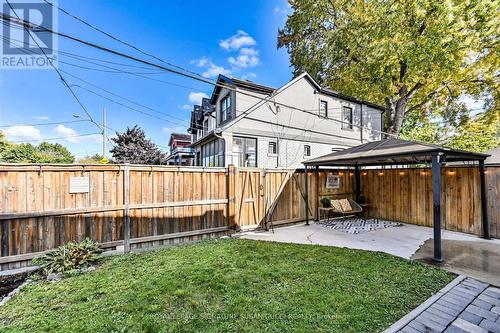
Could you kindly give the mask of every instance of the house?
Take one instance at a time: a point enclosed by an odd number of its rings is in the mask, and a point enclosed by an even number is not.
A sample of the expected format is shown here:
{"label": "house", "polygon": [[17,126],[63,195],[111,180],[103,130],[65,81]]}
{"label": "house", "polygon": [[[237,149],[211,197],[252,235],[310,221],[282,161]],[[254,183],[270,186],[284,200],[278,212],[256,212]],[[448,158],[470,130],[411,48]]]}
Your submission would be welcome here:
{"label": "house", "polygon": [[191,135],[187,134],[177,133],[171,133],[168,145],[170,149],[170,154],[167,158],[167,165],[183,165],[185,166],[192,165],[194,157],[194,150],[190,147],[191,143]]}
{"label": "house", "polygon": [[192,136],[192,146],[195,152],[195,165],[223,167],[232,164],[242,167],[277,168],[299,168],[303,160],[351,147],[364,143],[381,139],[383,107],[321,87],[308,73],[303,73],[278,89],[243,80],[220,75],[210,98],[204,99],[201,104],[193,107],[190,127],[188,131]]}

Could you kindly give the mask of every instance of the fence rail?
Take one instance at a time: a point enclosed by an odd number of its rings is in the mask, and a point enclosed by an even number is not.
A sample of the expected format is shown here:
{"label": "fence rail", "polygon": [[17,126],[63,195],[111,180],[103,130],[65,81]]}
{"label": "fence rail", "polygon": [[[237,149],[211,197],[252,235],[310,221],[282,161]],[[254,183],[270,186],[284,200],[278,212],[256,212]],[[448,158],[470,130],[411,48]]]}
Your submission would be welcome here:
{"label": "fence rail", "polygon": [[[0,269],[18,268],[27,264],[32,257],[70,241],[91,237],[109,248],[124,245],[125,249],[164,245],[225,234],[233,224],[243,229],[259,226],[270,227],[282,224],[303,221],[306,215],[305,195],[305,179],[303,171],[247,168],[215,168],[121,165],[17,165],[0,165]],[[429,169],[396,169],[362,170],[361,191],[370,204],[368,213],[372,216],[427,226],[432,225],[432,188]],[[481,213],[478,168],[443,168],[442,219],[446,229],[481,235]],[[337,198],[354,197],[354,178],[352,170],[322,170],[308,173],[310,218],[314,218],[322,197]],[[500,237],[499,215],[500,205],[500,167],[489,167],[487,171],[488,207],[490,234],[494,237]],[[88,188],[81,193],[70,193],[71,177],[88,177]],[[340,187],[336,189],[326,188],[326,176],[333,172],[340,176]]]}

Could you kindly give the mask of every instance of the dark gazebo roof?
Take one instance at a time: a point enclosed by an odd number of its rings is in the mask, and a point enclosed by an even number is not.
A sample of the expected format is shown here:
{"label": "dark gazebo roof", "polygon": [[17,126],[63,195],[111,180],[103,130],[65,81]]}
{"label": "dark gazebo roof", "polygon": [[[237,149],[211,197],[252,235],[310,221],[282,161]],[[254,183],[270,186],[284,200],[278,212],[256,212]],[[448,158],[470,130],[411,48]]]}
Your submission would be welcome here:
{"label": "dark gazebo roof", "polygon": [[305,161],[302,163],[307,166],[365,166],[430,163],[433,155],[441,155],[443,162],[466,161],[476,161],[485,159],[490,155],[484,154],[452,149],[424,143],[391,138],[364,144]]}

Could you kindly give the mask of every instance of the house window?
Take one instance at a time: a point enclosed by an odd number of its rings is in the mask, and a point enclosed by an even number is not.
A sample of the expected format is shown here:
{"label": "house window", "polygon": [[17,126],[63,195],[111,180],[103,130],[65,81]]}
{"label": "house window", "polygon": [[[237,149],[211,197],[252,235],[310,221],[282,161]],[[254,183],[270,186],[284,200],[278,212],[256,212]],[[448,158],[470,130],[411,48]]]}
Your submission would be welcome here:
{"label": "house window", "polygon": [[203,135],[206,135],[208,132],[208,119],[205,119],[203,122]]}
{"label": "house window", "polygon": [[233,164],[242,167],[257,167],[257,154],[256,156],[257,139],[252,138],[238,137],[233,137]]}
{"label": "house window", "polygon": [[232,118],[231,109],[231,99],[230,95],[228,95],[222,99],[220,103],[220,107],[221,121],[222,122],[226,121]]}
{"label": "house window", "polygon": [[328,105],[327,101],[325,101],[321,100],[320,103],[319,116],[322,117],[327,118],[328,116]]}
{"label": "house window", "polygon": [[345,105],[342,109],[342,128],[345,129],[352,129],[353,127],[353,111],[351,107],[347,107]]}
{"label": "house window", "polygon": [[309,157],[311,154],[311,147],[308,145],[304,145],[304,157]]}
{"label": "house window", "polygon": [[206,144],[202,146],[201,152],[202,158],[202,163],[204,167],[224,167],[224,141],[220,139],[217,139]]}
{"label": "house window", "polygon": [[268,149],[268,154],[276,155],[277,153],[277,143],[275,142],[269,142]]}

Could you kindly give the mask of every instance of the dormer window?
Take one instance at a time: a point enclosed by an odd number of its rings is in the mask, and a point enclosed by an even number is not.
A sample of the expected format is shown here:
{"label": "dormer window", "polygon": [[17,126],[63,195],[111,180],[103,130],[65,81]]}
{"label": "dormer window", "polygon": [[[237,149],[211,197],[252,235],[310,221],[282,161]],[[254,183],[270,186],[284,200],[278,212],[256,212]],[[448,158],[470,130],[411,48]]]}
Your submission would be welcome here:
{"label": "dormer window", "polygon": [[328,118],[328,105],[327,101],[321,100],[320,103],[319,116],[324,118]]}
{"label": "dormer window", "polygon": [[351,107],[343,106],[342,111],[342,129],[353,129],[353,110]]}
{"label": "dormer window", "polygon": [[229,94],[223,98],[220,102],[220,116],[221,122],[224,122],[232,118],[231,103],[231,97]]}

